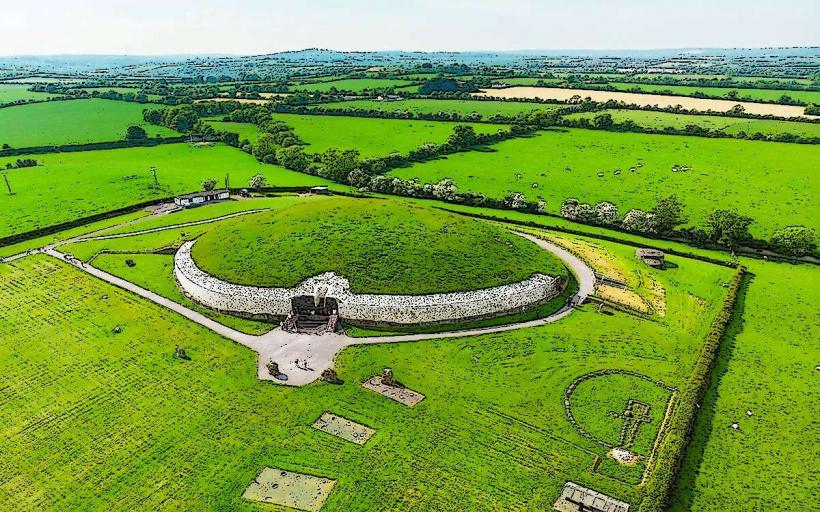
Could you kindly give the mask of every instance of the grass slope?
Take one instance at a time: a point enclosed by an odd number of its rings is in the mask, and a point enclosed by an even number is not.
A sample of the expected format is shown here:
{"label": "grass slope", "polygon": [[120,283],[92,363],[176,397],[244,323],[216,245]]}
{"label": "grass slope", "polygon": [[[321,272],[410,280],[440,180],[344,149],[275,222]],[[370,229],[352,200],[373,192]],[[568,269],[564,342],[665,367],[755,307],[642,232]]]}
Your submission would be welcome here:
{"label": "grass slope", "polygon": [[[502,197],[511,191],[519,191],[531,198],[544,197],[550,211],[557,212],[564,198],[576,197],[585,202],[612,201],[624,212],[631,208],[651,208],[657,196],[675,193],[688,205],[687,211],[693,222],[702,221],[709,212],[718,208],[735,209],[756,219],[751,231],[759,235],[767,235],[779,227],[791,224],[804,224],[818,229],[820,182],[813,179],[815,169],[820,168],[820,147],[794,144],[678,136],[617,133],[589,130],[571,129],[542,132],[533,137],[506,141],[493,146],[494,152],[468,152],[394,171],[394,175],[404,178],[418,177],[422,182],[435,182],[446,177],[452,178],[461,189],[484,193],[492,197]],[[689,172],[671,172],[674,164],[690,166]],[[633,173],[628,169],[640,163],[644,164]]]}
{"label": "grass slope", "polygon": [[[9,171],[7,176],[16,195],[0,195],[0,237],[27,231],[142,202],[200,189],[202,180],[209,178],[221,179],[228,173],[233,185],[245,184],[253,174],[263,173],[272,186],[298,186],[328,184],[326,180],[258,162],[252,156],[230,147],[222,145],[196,147],[182,143],[154,147],[39,155],[33,157],[42,165]],[[154,186],[153,180],[148,171],[152,165],[158,169],[159,187]],[[16,158],[0,158],[0,167]]]}
{"label": "grass slope", "polygon": [[131,125],[142,126],[150,137],[161,136],[165,137],[180,135],[176,132],[167,128],[148,124],[143,121],[142,113],[145,108],[161,108],[162,105],[141,104],[99,99],[59,101],[16,106],[0,109],[0,144],[8,144],[13,147],[20,148],[51,145],[76,144],[122,140],[125,136],[127,127]]}
{"label": "grass slope", "polygon": [[400,206],[391,201],[338,198],[312,198],[290,207],[267,213],[228,220],[223,228],[212,230],[198,240],[193,249],[193,257],[202,269],[230,282],[257,286],[292,287],[307,278],[329,270],[349,278],[353,293],[417,294],[460,291],[490,287],[522,280],[537,272],[553,275],[565,275],[566,271],[560,260],[530,242],[488,223],[426,208]]}
{"label": "grass slope", "polygon": [[[363,157],[383,156],[393,152],[406,153],[426,143],[444,143],[457,123],[429,121],[383,119],[367,118],[284,114],[274,114],[273,118],[285,122],[307,144],[306,151],[310,153],[320,153],[331,147],[342,149],[358,149]],[[477,133],[493,133],[503,128],[497,125],[473,124]]]}

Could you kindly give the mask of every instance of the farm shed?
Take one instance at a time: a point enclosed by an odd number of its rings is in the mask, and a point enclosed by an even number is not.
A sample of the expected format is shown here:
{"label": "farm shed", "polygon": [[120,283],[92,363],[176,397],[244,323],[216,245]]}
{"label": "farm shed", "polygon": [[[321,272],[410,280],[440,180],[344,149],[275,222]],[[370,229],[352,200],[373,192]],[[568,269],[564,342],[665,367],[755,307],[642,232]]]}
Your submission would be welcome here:
{"label": "farm shed", "polygon": [[175,197],[174,201],[176,205],[184,207],[190,207],[199,205],[214,201],[227,199],[230,197],[230,193],[228,189],[223,189],[219,190],[205,191],[182,195]]}

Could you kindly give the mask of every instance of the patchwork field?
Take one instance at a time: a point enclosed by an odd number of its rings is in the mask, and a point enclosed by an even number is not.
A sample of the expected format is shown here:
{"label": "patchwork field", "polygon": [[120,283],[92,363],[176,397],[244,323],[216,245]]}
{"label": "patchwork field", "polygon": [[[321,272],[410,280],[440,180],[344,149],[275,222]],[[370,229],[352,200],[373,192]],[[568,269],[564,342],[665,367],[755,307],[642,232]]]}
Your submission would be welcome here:
{"label": "patchwork field", "polygon": [[[460,188],[500,198],[512,191],[518,191],[533,199],[543,196],[549,211],[558,212],[562,201],[571,196],[586,202],[611,201],[624,213],[631,208],[651,209],[657,196],[675,193],[684,200],[693,223],[701,222],[710,211],[718,208],[733,209],[756,219],[751,231],[764,236],[785,225],[802,224],[817,228],[820,217],[820,206],[816,199],[820,192],[813,170],[820,167],[820,147],[806,145],[679,136],[605,132],[592,130],[567,129],[540,132],[533,137],[506,141],[492,146],[493,152],[468,152],[394,171],[390,174],[404,178],[418,177],[422,182],[436,182],[445,177],[453,179]],[[688,172],[672,172],[674,165],[690,166]]]}
{"label": "patchwork field", "polygon": [[321,92],[327,92],[334,88],[341,91],[361,92],[367,89],[380,89],[400,87],[411,85],[412,81],[393,79],[381,79],[368,78],[364,79],[346,79],[318,82],[316,83],[293,85],[288,88],[294,91]]}
{"label": "patchwork field", "polygon": [[[691,115],[635,110],[614,109],[605,111],[611,115],[614,122],[621,123],[628,121],[632,121],[638,125],[658,129],[669,127],[684,129],[688,124],[712,130],[718,130],[731,134],[743,132],[751,136],[756,133],[761,133],[765,135],[776,135],[782,133],[805,137],[820,137],[820,123],[737,118],[701,115]],[[586,118],[591,121],[601,112],[570,114],[565,119],[577,119]]]}
{"label": "patchwork field", "polygon": [[487,119],[496,114],[508,116],[535,111],[551,111],[562,107],[562,105],[551,105],[520,102],[453,100],[440,100],[411,99],[399,101],[358,100],[322,104],[320,108],[337,109],[355,109],[378,110],[391,112],[404,111],[427,114],[446,112],[467,115],[474,113],[480,114],[482,118]]}
{"label": "patchwork field", "polygon": [[[320,153],[331,147],[342,149],[358,149],[363,157],[385,156],[392,152],[406,153],[426,143],[444,143],[451,134],[456,123],[432,121],[402,120],[328,116],[281,114],[274,114],[272,118],[285,122],[307,144],[306,151],[310,153]],[[504,128],[496,125],[473,123],[476,133],[493,133]]]}
{"label": "patchwork field", "polygon": [[[247,184],[249,178],[258,173],[265,175],[270,186],[300,186],[329,184],[324,179],[286,170],[281,167],[262,164],[246,153],[224,145],[204,146],[192,146],[188,144],[169,144],[154,147],[39,155],[33,156],[41,164],[36,167],[11,170],[7,174],[15,195],[0,195],[0,237],[31,230],[147,201],[200,190],[202,181],[211,177],[221,181],[228,172],[232,184],[238,186]],[[159,185],[155,185],[149,169],[156,166]],[[0,167],[18,157],[0,158]]]}
{"label": "patchwork field", "polygon": [[388,200],[367,200],[340,198],[314,198],[268,213],[239,217],[226,221],[224,228],[212,230],[197,241],[191,254],[201,269],[230,283],[274,287],[293,287],[305,279],[331,270],[349,279],[352,293],[419,294],[464,291],[512,283],[526,279],[537,273],[566,276],[567,272],[560,260],[531,242],[485,222],[425,208],[403,206]]}
{"label": "patchwork field", "polygon": [[20,85],[4,84],[0,83],[0,105],[21,100],[35,100],[40,101],[59,96],[59,95],[42,92],[37,92],[29,91],[30,85]]}
{"label": "patchwork field", "polygon": [[[732,270],[701,262],[670,256],[674,268],[655,272],[670,304],[666,317],[647,320],[618,312],[604,316],[588,305],[560,322],[539,328],[453,340],[352,347],[338,357],[336,367],[345,385],[316,384],[299,389],[274,386],[256,380],[254,354],[172,314],[48,257],[36,256],[0,266],[0,301],[10,306],[0,312],[0,353],[15,354],[0,360],[7,384],[0,410],[8,435],[0,437],[0,504],[14,503],[17,510],[61,510],[77,508],[196,508],[204,502],[217,509],[254,510],[258,507],[241,496],[265,466],[337,480],[322,510],[403,510],[468,508],[474,510],[548,508],[569,479],[637,504],[642,494],[634,482],[642,467],[593,466],[596,457],[605,457],[606,449],[583,436],[564,416],[562,396],[572,380],[591,371],[610,368],[630,370],[677,387],[687,376]],[[390,366],[403,384],[427,396],[411,409],[361,387],[359,383]],[[378,434],[361,447],[310,427],[325,410],[373,428]],[[637,267],[629,246],[614,251],[625,269]],[[191,361],[173,358],[175,343],[184,347]],[[601,406],[620,411],[624,405],[619,397]]]}
{"label": "patchwork field", "polygon": [[148,124],[143,121],[142,113],[145,108],[161,108],[161,105],[144,104],[98,99],[47,102],[16,106],[0,109],[0,144],[7,144],[14,148],[22,148],[51,145],[78,144],[124,140],[128,126],[135,125],[143,127],[149,137],[172,137],[180,134],[167,128]]}

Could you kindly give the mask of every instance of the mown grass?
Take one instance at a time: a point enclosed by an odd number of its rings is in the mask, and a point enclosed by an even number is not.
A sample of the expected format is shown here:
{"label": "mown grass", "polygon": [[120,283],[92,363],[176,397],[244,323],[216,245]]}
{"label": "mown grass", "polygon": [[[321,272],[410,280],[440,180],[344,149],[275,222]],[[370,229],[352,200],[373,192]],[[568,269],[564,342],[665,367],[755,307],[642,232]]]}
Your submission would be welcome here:
{"label": "mown grass", "polygon": [[[638,125],[656,129],[671,127],[678,129],[682,129],[689,125],[694,125],[712,130],[717,130],[732,134],[743,132],[751,136],[756,133],[761,133],[765,135],[774,135],[783,133],[806,137],[820,137],[820,124],[813,123],[757,119],[747,119],[715,116],[676,114],[672,113],[614,109],[605,111],[612,116],[614,122],[621,123],[628,121],[632,121]],[[566,119],[575,119],[586,118],[591,120],[602,112],[590,113],[569,114]]]}
{"label": "mown grass", "polygon": [[[338,479],[324,510],[481,510],[549,508],[565,482],[570,479],[637,505],[641,490],[633,484],[592,471],[592,461],[606,450],[581,436],[564,417],[563,392],[575,377],[602,368],[629,369],[675,385],[685,379],[722,294],[719,284],[730,270],[682,258],[672,273],[697,292],[700,323],[695,329],[679,329],[673,322],[643,320],[625,314],[601,315],[586,306],[559,322],[539,328],[469,338],[349,348],[340,354],[335,365],[345,384],[338,387],[320,383],[301,388],[287,388],[257,381],[255,354],[154,305],[43,255],[0,266],[0,329],[0,370],[6,378],[0,412],[6,435],[0,437],[0,504],[17,510],[184,509],[258,510],[258,506],[241,499],[241,492],[264,465]],[[390,366],[404,384],[427,395],[423,402],[411,410],[362,388],[358,383]],[[317,432],[310,424],[326,409],[378,430],[367,445],[359,447]],[[192,360],[184,362],[172,357],[175,344],[183,345]]]}
{"label": "mown grass", "polygon": [[[202,180],[213,178],[222,181],[228,173],[232,186],[244,186],[252,175],[260,173],[266,176],[270,186],[301,186],[330,184],[321,178],[290,171],[278,166],[262,164],[250,155],[225,145],[193,146],[183,143],[153,147],[37,155],[33,156],[41,166],[13,170],[6,173],[15,195],[0,195],[0,236],[24,232],[142,202],[200,190]],[[155,186],[149,170],[152,165],[157,168],[159,186]],[[1,168],[18,157],[0,158]]]}
{"label": "mown grass", "polygon": [[[585,202],[613,201],[623,213],[632,208],[650,209],[658,197],[675,193],[687,204],[686,212],[692,223],[700,223],[714,209],[734,209],[755,219],[752,233],[765,237],[784,225],[799,224],[819,228],[820,208],[815,198],[820,194],[820,185],[813,178],[815,169],[820,167],[820,147],[806,145],[679,136],[605,132],[592,130],[568,129],[539,132],[535,137],[510,140],[494,145],[491,152],[468,152],[394,171],[390,174],[403,178],[418,178],[423,182],[436,182],[443,178],[452,178],[461,189],[500,198],[513,191],[521,192],[531,199],[544,197],[549,211],[558,213],[562,200],[574,196]],[[685,165],[691,169],[686,172],[672,172],[673,165]]]}
{"label": "mown grass", "polygon": [[484,288],[520,281],[539,272],[550,275],[566,275],[566,270],[559,260],[533,243],[488,223],[426,208],[403,206],[387,200],[368,200],[341,198],[312,198],[282,209],[224,221],[223,226],[202,236],[194,246],[192,254],[200,268],[224,280],[240,284],[275,287],[292,287],[307,278],[330,270],[348,278],[354,293],[419,294],[452,292]]}
{"label": "mown grass", "polygon": [[[357,149],[363,157],[385,156],[393,152],[406,153],[426,143],[442,143],[446,141],[456,124],[470,124],[432,121],[408,120],[285,114],[274,114],[272,118],[285,122],[307,145],[305,149],[309,153],[320,153],[332,147],[343,149]],[[477,133],[494,133],[504,128],[497,125],[472,123]]]}
{"label": "mown grass", "polygon": [[145,123],[142,116],[143,110],[149,108],[161,108],[162,105],[144,104],[98,99],[47,102],[16,106],[0,109],[0,144],[7,144],[15,148],[23,148],[50,145],[61,145],[124,140],[128,126],[135,125],[143,127],[149,137],[170,137],[180,135],[171,129]]}
{"label": "mown grass", "polygon": [[[270,323],[245,319],[230,315],[219,313],[215,311],[198,305],[183,294],[176,285],[173,274],[173,255],[163,254],[113,254],[105,253],[96,257],[93,262],[93,266],[138,285],[185,306],[199,312],[216,321],[244,333],[255,335],[264,334],[277,326]],[[136,264],[132,268],[126,264],[126,260],[130,260]]]}
{"label": "mown grass", "polygon": [[551,105],[521,102],[486,101],[464,100],[443,100],[411,99],[398,101],[358,100],[321,104],[318,108],[339,109],[356,109],[379,110],[389,112],[405,111],[409,112],[429,114],[445,112],[466,115],[478,112],[485,120],[496,114],[507,115],[508,116],[535,111],[549,111],[559,109],[562,105]]}

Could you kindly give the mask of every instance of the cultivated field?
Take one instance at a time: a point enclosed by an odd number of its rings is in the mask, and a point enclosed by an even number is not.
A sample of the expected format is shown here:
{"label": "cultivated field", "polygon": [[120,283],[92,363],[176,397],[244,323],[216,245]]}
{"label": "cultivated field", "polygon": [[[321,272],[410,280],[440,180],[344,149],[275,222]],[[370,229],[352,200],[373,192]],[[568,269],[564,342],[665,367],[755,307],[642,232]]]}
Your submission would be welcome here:
{"label": "cultivated field", "polygon": [[143,126],[149,137],[172,137],[180,134],[167,128],[148,124],[143,121],[142,113],[145,108],[160,108],[160,105],[132,103],[100,99],[86,99],[48,102],[16,106],[0,109],[0,144],[7,144],[14,148],[23,148],[50,145],[80,144],[124,140],[129,125]]}
{"label": "cultivated field", "polygon": [[[135,148],[69,153],[56,153],[32,156],[41,164],[36,167],[16,169],[6,173],[15,195],[0,195],[0,237],[32,230],[151,200],[172,197],[177,194],[201,190],[201,181],[211,178],[223,181],[226,173],[230,175],[231,185],[246,186],[250,177],[258,173],[265,175],[270,186],[303,186],[329,184],[321,178],[289,171],[281,167],[261,164],[249,155],[224,145],[196,146],[182,143],[164,145],[148,148]],[[151,166],[157,167],[158,186],[149,172]],[[18,157],[0,158],[0,166],[13,161]]]}
{"label": "cultivated field", "polygon": [[498,98],[528,98],[551,99],[567,101],[576,96],[583,98],[590,98],[594,101],[603,102],[610,100],[621,101],[631,104],[644,105],[656,105],[660,107],[674,107],[678,105],[686,109],[696,109],[702,111],[710,110],[718,112],[724,112],[731,109],[736,105],[741,105],[747,113],[762,115],[774,115],[784,117],[803,117],[817,120],[820,116],[804,115],[804,107],[796,106],[701,98],[656,94],[650,94],[563,88],[537,87],[511,87],[503,89],[490,89],[482,90],[480,95]]}
{"label": "cultivated field", "polygon": [[[792,99],[803,103],[816,104],[820,103],[820,91],[743,88],[686,86],[669,85],[642,84],[619,82],[609,82],[605,85],[611,86],[618,90],[625,91],[640,91],[645,92],[689,96],[697,94],[702,94],[708,97],[746,100],[770,102],[777,102],[783,95],[788,96]],[[732,91],[736,94],[735,99],[729,96]]]}
{"label": "cultivated field", "polygon": [[[568,129],[540,132],[533,137],[506,141],[492,146],[493,152],[468,152],[394,171],[390,174],[405,178],[417,177],[423,182],[436,182],[445,177],[453,179],[460,188],[500,198],[512,191],[519,191],[531,198],[544,197],[549,211],[557,212],[563,199],[574,197],[586,202],[612,201],[624,212],[632,208],[651,209],[657,196],[675,193],[683,199],[693,223],[701,222],[708,213],[718,208],[733,208],[755,219],[754,233],[764,235],[788,224],[801,224],[817,228],[820,211],[816,198],[820,191],[813,171],[820,166],[820,155],[815,146],[781,143],[678,136],[604,132],[595,130]],[[674,165],[690,166],[687,172],[672,172]]]}

